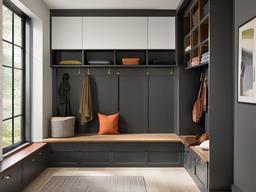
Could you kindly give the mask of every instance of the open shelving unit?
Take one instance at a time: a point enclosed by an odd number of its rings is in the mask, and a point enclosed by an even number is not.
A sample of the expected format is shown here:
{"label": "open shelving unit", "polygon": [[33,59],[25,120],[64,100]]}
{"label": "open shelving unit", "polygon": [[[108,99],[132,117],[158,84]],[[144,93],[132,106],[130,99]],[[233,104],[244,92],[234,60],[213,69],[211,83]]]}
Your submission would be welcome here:
{"label": "open shelving unit", "polygon": [[[51,68],[55,68],[169,68],[176,67],[175,50],[52,50]],[[140,58],[140,64],[136,65],[122,65],[122,58]],[[88,62],[94,60],[99,60],[108,61],[110,64],[91,64]],[[76,63],[80,62],[80,64],[60,64],[64,60],[71,60],[76,61]]]}
{"label": "open shelving unit", "polygon": [[[206,66],[210,63],[208,62],[210,61],[201,63],[202,56],[203,54],[208,53],[209,53],[209,1],[207,0],[199,0],[194,2],[189,10],[185,13],[184,18],[184,63],[186,67],[186,69],[193,69]],[[198,61],[199,62],[194,63],[193,61],[194,59]]]}

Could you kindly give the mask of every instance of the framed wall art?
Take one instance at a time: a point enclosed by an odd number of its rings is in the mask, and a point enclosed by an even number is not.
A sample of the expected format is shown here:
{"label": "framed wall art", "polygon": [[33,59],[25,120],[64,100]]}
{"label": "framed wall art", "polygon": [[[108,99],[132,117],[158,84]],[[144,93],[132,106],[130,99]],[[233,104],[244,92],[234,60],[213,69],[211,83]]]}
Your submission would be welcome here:
{"label": "framed wall art", "polygon": [[255,79],[256,57],[256,18],[251,19],[251,20],[239,27],[239,50],[238,67],[238,102],[252,103],[256,103],[256,83]]}

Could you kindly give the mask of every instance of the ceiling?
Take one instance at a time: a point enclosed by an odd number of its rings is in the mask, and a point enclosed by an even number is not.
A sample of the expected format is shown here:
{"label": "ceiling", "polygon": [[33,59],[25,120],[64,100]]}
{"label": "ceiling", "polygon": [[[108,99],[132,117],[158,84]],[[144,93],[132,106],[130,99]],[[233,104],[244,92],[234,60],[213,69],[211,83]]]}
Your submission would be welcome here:
{"label": "ceiling", "polygon": [[177,8],[181,0],[44,0],[50,9],[171,9],[173,10]]}

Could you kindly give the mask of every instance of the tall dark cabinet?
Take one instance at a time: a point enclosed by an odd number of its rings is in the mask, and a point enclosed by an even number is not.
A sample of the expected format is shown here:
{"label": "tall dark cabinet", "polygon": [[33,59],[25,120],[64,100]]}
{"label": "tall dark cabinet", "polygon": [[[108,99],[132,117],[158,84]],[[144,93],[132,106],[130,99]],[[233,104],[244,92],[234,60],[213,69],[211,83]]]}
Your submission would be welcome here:
{"label": "tall dark cabinet", "polygon": [[[233,42],[232,44],[233,26],[233,0],[224,1],[218,0],[195,0],[191,1],[185,0],[180,5],[177,14],[178,35],[177,52],[177,61],[179,70],[178,79],[178,110],[178,123],[179,127],[178,132],[181,134],[195,134],[206,131],[210,136],[210,157],[208,177],[209,181],[207,191],[230,191],[231,184],[233,183],[233,90],[233,79],[232,56]],[[192,122],[191,114],[193,104],[196,99],[199,87],[199,82],[201,73],[208,73],[208,110],[200,124],[197,125]],[[200,58],[207,51],[209,51],[210,58],[208,63],[200,63],[194,66],[192,64],[192,59],[198,56]],[[186,49],[190,45],[192,49]]]}

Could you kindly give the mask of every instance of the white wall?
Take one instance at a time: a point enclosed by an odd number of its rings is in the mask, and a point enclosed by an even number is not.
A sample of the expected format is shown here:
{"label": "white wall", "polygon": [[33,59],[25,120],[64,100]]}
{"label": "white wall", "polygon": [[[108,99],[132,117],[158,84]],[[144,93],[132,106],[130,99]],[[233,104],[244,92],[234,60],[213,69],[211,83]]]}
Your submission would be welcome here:
{"label": "white wall", "polygon": [[32,20],[32,54],[32,80],[31,78],[32,86],[32,93],[31,112],[32,120],[31,125],[32,133],[32,141],[37,142],[48,136],[49,124],[49,120],[52,114],[52,74],[50,66],[50,13],[48,8],[42,0],[12,0],[12,2],[25,12]]}
{"label": "white wall", "polygon": [[[2,82],[2,0],[0,0],[0,88],[2,87],[1,80]],[[0,89],[0,156],[0,160],[2,160],[2,89]]]}

